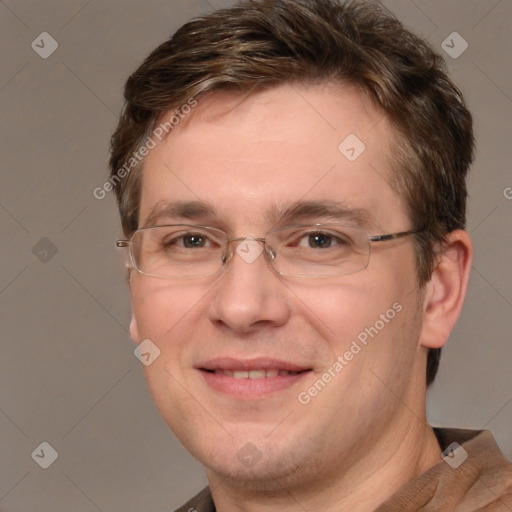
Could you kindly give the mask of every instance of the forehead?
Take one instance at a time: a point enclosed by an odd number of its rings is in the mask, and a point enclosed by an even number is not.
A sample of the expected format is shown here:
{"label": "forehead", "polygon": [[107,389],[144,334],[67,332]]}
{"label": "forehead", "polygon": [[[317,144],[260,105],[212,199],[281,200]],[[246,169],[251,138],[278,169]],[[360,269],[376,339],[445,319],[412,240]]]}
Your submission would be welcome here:
{"label": "forehead", "polygon": [[351,86],[315,86],[305,87],[283,85],[246,96],[224,92],[215,94],[200,102],[188,118],[183,121],[146,156],[143,168],[140,220],[141,225],[155,220],[155,212],[166,203],[181,202],[205,204],[205,221],[210,216],[222,223],[270,227],[275,212],[289,210],[299,202],[342,203],[343,207],[369,213],[376,226],[383,225],[390,212],[406,221],[405,208],[388,183],[392,170],[393,131],[385,116]]}

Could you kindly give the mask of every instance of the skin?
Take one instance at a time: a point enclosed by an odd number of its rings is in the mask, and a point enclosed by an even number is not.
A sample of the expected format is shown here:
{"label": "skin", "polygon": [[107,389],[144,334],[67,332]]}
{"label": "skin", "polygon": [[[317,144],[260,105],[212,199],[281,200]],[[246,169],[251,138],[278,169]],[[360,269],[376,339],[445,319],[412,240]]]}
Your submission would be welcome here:
{"label": "skin", "polygon": [[[218,511],[343,510],[372,511],[404,484],[439,461],[442,454],[425,416],[425,367],[428,347],[443,347],[462,307],[472,255],[471,243],[465,231],[454,231],[439,252],[438,265],[429,283],[419,290],[411,237],[373,245],[369,267],[355,274],[326,279],[285,278],[275,274],[262,256],[249,264],[236,254],[219,275],[188,280],[151,278],[132,271],[130,277],[132,312],[131,335],[136,344],[149,337],[162,353],[144,372],[159,412],[187,449],[205,466]],[[163,200],[207,201],[217,212],[197,219],[163,218],[158,223],[200,223],[224,229],[233,237],[262,237],[278,225],[268,212],[300,200],[339,201],[368,210],[373,219],[366,227],[370,235],[410,230],[411,226],[403,201],[387,184],[392,171],[392,128],[384,116],[350,86],[293,87],[282,85],[244,97],[220,92],[201,102],[192,115],[145,157],[139,224],[144,225],[152,209]],[[256,400],[235,399],[209,387],[196,365],[212,358],[229,356],[235,358],[272,357],[312,368],[296,385]],[[343,354],[361,331],[374,324],[396,302],[403,308],[306,406],[298,402],[297,394],[308,389]],[[338,151],[338,144],[353,132],[367,148],[353,163]],[[259,460],[248,468],[237,455],[244,448],[257,453]],[[310,222],[336,221],[330,218],[313,217]]]}

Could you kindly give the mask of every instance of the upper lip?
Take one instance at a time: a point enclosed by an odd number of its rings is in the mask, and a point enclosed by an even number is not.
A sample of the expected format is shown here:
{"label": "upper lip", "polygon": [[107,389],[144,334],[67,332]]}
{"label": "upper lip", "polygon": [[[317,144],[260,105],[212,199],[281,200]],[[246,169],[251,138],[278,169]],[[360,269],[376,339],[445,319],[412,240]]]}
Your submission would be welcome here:
{"label": "upper lip", "polygon": [[214,371],[215,370],[251,371],[252,370],[268,370],[273,369],[284,370],[296,372],[308,370],[312,369],[306,366],[289,362],[276,359],[263,357],[250,359],[237,359],[229,357],[222,357],[208,360],[196,366],[198,369]]}

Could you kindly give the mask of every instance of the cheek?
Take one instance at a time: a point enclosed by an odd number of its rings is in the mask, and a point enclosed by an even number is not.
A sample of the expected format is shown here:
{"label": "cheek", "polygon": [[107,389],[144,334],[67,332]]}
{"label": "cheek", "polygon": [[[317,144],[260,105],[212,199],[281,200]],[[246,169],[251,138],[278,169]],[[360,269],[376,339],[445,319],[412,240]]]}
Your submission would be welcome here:
{"label": "cheek", "polygon": [[193,328],[194,323],[197,322],[197,316],[203,308],[205,297],[205,288],[190,284],[185,285],[168,282],[147,279],[132,283],[132,310],[137,326],[140,340],[148,338],[158,345],[164,355],[171,351],[176,353],[180,344],[180,337],[176,334],[187,328]]}
{"label": "cheek", "polygon": [[421,327],[421,310],[417,301],[416,276],[411,257],[406,259],[402,266],[383,261],[379,269],[374,266],[374,272],[367,271],[342,278],[338,282],[319,285],[296,285],[293,290],[295,295],[299,298],[300,309],[297,313],[306,318],[308,322],[321,337],[319,341],[325,354],[329,354],[324,360],[333,363],[341,356],[344,360],[343,377],[337,380],[342,386],[362,379],[368,383],[371,378],[371,369],[384,380],[408,377],[402,374],[412,369],[417,350],[417,342]]}
{"label": "cheek", "polygon": [[[348,284],[324,287],[322,293],[297,292],[305,304],[313,306],[314,314],[306,306],[301,313],[308,316],[309,323],[315,327],[316,332],[322,331],[326,334],[319,341],[329,355],[325,367],[301,388],[303,399],[311,399],[312,406],[319,412],[319,422],[326,413],[337,419],[332,422],[334,431],[346,424],[348,415],[360,429],[370,429],[375,416],[360,411],[377,411],[380,418],[390,417],[399,403],[396,397],[405,396],[414,373],[421,322],[420,309],[417,302],[417,293],[411,293],[410,286],[391,286],[390,282],[368,287],[354,281],[354,285]],[[326,377],[329,383],[324,387],[317,382]]]}
{"label": "cheek", "polygon": [[201,291],[193,284],[186,285],[143,278],[133,282],[131,287],[133,315],[136,321],[140,340],[150,339],[160,350],[159,356],[149,365],[143,367],[148,386],[154,402],[161,414],[173,431],[181,426],[173,419],[179,410],[179,417],[189,417],[191,404],[190,397],[185,390],[188,376],[187,352],[186,347],[190,342],[192,334],[198,325],[198,315],[201,317],[205,292],[204,286]]}
{"label": "cheek", "polygon": [[345,277],[336,283],[318,285],[292,287],[294,294],[298,299],[297,303],[299,308],[298,315],[305,317],[317,332],[321,333],[337,351],[346,349],[350,341],[359,337],[364,340],[364,333],[377,322],[378,331],[383,331],[389,322],[383,325],[382,314],[386,321],[395,319],[396,313],[392,306],[400,296],[399,292],[383,282],[379,289],[373,284],[367,284],[354,275],[353,277]]}

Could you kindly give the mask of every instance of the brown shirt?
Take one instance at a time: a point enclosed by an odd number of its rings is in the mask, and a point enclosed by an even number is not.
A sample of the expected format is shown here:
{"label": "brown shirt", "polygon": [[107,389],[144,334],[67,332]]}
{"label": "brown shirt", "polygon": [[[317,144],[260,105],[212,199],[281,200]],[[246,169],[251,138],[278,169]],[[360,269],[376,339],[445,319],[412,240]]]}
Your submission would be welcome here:
{"label": "brown shirt", "polygon": [[[388,500],[377,508],[375,512],[415,512],[419,511],[430,512],[438,511],[443,512],[457,511],[464,512],[512,512],[512,465],[501,452],[490,431],[477,431],[457,429],[434,429],[442,450],[446,450],[454,441],[463,447],[450,451],[448,456],[428,470],[410,481]],[[217,512],[208,486],[197,495],[175,512]]]}

